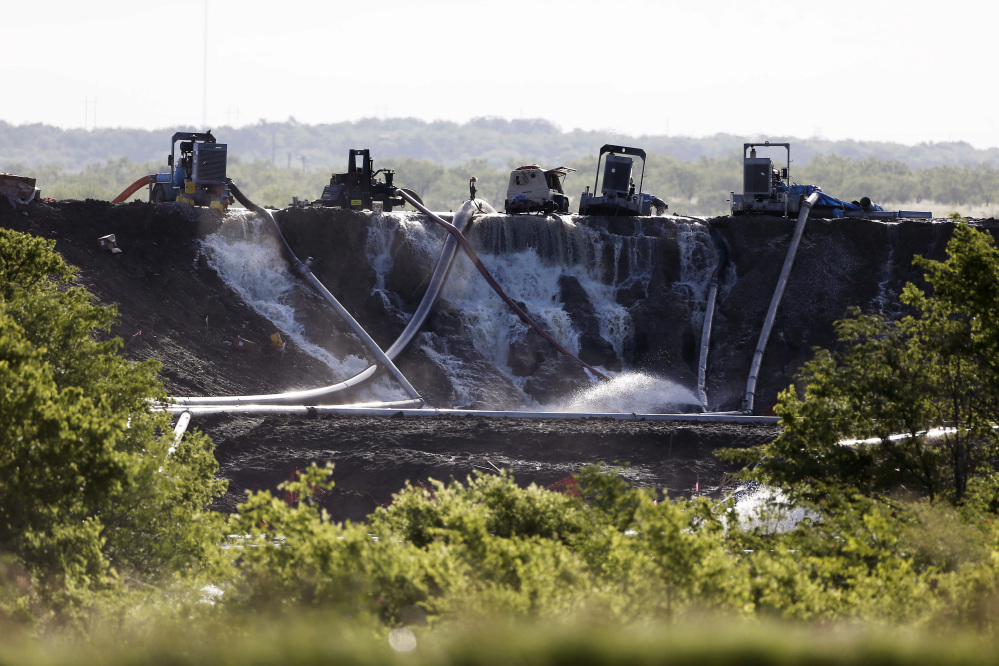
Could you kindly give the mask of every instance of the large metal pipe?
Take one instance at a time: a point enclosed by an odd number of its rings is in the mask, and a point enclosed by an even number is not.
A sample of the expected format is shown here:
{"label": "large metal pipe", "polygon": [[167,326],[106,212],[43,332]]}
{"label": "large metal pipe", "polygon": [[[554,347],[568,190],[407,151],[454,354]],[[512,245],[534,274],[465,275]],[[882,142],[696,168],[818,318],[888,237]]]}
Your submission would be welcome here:
{"label": "large metal pipe", "polygon": [[243,205],[266,217],[271,223],[281,243],[287,259],[291,265],[292,271],[308,283],[330,304],[373,355],[378,363],[389,371],[411,399],[421,399],[419,394],[392,361],[354,318],[324,286],[295,254],[281,232],[279,227],[271,212],[250,202],[230,180],[229,186],[232,193]]}
{"label": "large metal pipe", "polygon": [[455,238],[470,259],[487,282],[500,297],[517,315],[521,320],[533,329],[562,354],[569,357],[600,378],[605,380],[609,379],[606,375],[583,361],[566,349],[528,316],[503,290],[486,268],[462,233],[453,225],[447,222],[432,212],[403,190],[396,189],[394,195],[403,198],[442,227]]}
{"label": "large metal pipe", "polygon": [[342,382],[336,384],[310,389],[271,394],[216,396],[171,397],[170,401],[174,404],[191,406],[200,405],[223,404],[289,404],[300,403],[325,397],[358,385],[371,378],[378,369],[378,365],[372,365],[356,375]]}
{"label": "large metal pipe", "polygon": [[709,290],[702,330],[698,368],[697,393],[703,411],[708,412],[708,400],[705,387],[707,363],[716,297],[718,288],[718,279],[716,274],[709,283]]}
{"label": "large metal pipe", "polygon": [[702,334],[698,366],[698,375],[697,392],[703,412],[708,412],[708,399],[705,390],[708,355],[710,347],[710,340],[719,281],[728,263],[728,249],[726,243],[717,230],[709,226],[709,231],[718,253],[718,258],[709,283],[709,289],[702,329]]}
{"label": "large metal pipe", "polygon": [[[337,384],[311,389],[271,394],[263,394],[244,396],[178,397],[171,398],[174,403],[186,405],[235,404],[294,404],[325,397],[361,384],[371,378],[377,370],[377,366],[371,366],[356,375]],[[438,300],[454,261],[457,249],[457,242],[452,235],[448,235],[425,293],[417,309],[402,332],[385,353],[392,361],[410,343],[424,323]],[[476,199],[465,202],[454,216],[454,224],[459,228],[465,228],[477,214],[490,214],[496,212],[488,202]]]}
{"label": "large metal pipe", "polygon": [[819,198],[819,193],[815,192],[802,202],[799,215],[790,245],[766,316],[754,354],[749,374],[743,406],[745,412],[752,413],[754,405],[754,397],[757,379],[763,355],[783,293],[793,265],[796,253],[810,210]]}
{"label": "large metal pipe", "polygon": [[[222,405],[185,407],[179,406],[168,406],[163,409],[171,413],[189,411],[196,415],[221,414],[295,415],[304,416],[325,415],[391,417],[477,417],[495,419],[547,420],[568,420],[607,419],[621,421],[673,421],[696,422],[722,422],[746,424],[774,424],[779,422],[778,417],[755,416],[738,413],[722,413],[656,414],[495,411],[486,411],[430,408],[410,409],[404,406],[409,400],[396,403],[378,403],[371,405],[318,405],[314,406],[300,405]],[[385,405],[400,405],[395,407]]]}
{"label": "large metal pipe", "polygon": [[185,410],[180,413],[177,423],[174,428],[174,441],[168,450],[168,455],[173,453],[181,441],[190,423],[192,416],[191,412],[189,410]]}
{"label": "large metal pipe", "polygon": [[[457,251],[457,241],[454,235],[449,234],[440,254],[435,271],[430,280],[425,295],[409,323],[386,353],[392,359],[407,346],[416,335],[437,301],[452,267]],[[452,225],[457,229],[464,230],[476,214],[491,214],[496,213],[495,209],[484,200],[475,199],[466,201],[454,216]]]}

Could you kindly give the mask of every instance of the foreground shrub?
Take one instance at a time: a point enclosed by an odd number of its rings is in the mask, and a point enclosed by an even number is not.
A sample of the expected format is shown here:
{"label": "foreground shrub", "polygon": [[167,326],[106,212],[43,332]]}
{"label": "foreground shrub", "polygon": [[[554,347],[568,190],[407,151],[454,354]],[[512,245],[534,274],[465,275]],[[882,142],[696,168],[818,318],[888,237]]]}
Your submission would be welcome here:
{"label": "foreground shrub", "polygon": [[466,484],[433,482],[432,491],[411,487],[396,496],[392,505],[374,512],[367,525],[333,524],[307,499],[312,488],[324,486],[327,472],[313,467],[290,489],[306,499],[292,507],[265,492],[252,495],[240,509],[236,530],[248,535],[240,557],[241,575],[228,594],[228,604],[252,608],[298,608],[305,605],[333,608],[396,625],[415,617],[434,621],[477,615],[507,614],[550,617],[604,613],[623,618],[672,617],[686,608],[742,610],[748,597],[748,583],[737,558],[727,551],[722,523],[705,501],[655,504],[649,493],[628,488],[620,477],[592,468],[583,471],[580,484],[593,505],[537,487],[519,488],[509,475],[471,477]]}
{"label": "foreground shrub", "polygon": [[97,305],[85,289],[72,285],[74,273],[53,250],[53,242],[0,228],[0,532],[0,613],[27,621],[64,618],[94,600],[93,594],[113,588],[157,584],[179,574],[218,572],[221,519],[205,510],[207,504],[224,490],[224,483],[212,478],[217,468],[210,440],[194,432],[175,444],[168,415],[150,412],[150,400],[165,395],[153,361],[133,364],[118,355],[121,339],[99,339],[116,320],[115,309]]}

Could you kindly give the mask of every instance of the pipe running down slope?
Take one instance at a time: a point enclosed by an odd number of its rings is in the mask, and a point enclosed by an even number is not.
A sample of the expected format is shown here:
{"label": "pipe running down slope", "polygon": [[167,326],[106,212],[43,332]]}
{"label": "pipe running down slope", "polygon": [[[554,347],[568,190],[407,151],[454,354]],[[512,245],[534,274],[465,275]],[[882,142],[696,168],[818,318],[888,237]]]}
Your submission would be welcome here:
{"label": "pipe running down slope", "polygon": [[718,287],[718,277],[716,273],[710,282],[702,332],[698,368],[697,392],[702,411],[708,412],[708,400],[705,387],[708,355],[715,304]]}
{"label": "pipe running down slope", "polygon": [[816,192],[809,196],[802,204],[791,242],[766,316],[754,354],[749,374],[743,406],[743,410],[748,413],[752,413],[754,405],[754,397],[757,379],[762,359],[774,321],[777,309],[781,301],[784,290],[792,268],[799,243],[808,217],[813,206],[818,199],[820,193]]}
{"label": "pipe running down slope", "polygon": [[[173,397],[172,402],[183,405],[286,404],[297,403],[325,397],[361,384],[371,378],[379,368],[374,364],[354,376],[336,384],[312,389],[279,393],[241,396],[185,397]],[[392,360],[408,346],[426,320],[440,296],[456,255],[457,243],[453,237],[449,236],[442,249],[425,294],[413,316],[394,343],[385,352],[385,356]],[[465,202],[454,216],[455,226],[465,228],[478,213],[488,214],[496,212],[488,202],[476,199]],[[246,202],[240,199],[245,207]]]}
{"label": "pipe running down slope", "polygon": [[702,330],[698,368],[697,393],[703,413],[708,411],[708,400],[705,387],[708,357],[713,319],[718,288],[721,276],[728,263],[728,250],[724,241],[713,227],[708,227],[718,252],[719,259],[711,276]]}
{"label": "pipe running down slope", "polygon": [[421,399],[420,395],[364,329],[314,275],[302,261],[297,257],[284,237],[271,213],[249,201],[234,184],[230,182],[230,191],[243,205],[268,219],[275,230],[283,248],[286,258],[291,265],[292,271],[306,281],[330,304],[373,355],[380,365],[390,372],[411,399]]}
{"label": "pipe running down slope", "polygon": [[463,234],[453,225],[447,222],[432,212],[403,190],[396,189],[393,195],[403,198],[443,228],[456,239],[480,273],[499,296],[517,315],[521,320],[537,332],[559,352],[575,361],[601,379],[605,380],[609,379],[606,375],[583,361],[567,350],[526,314],[502,289],[483,264]]}

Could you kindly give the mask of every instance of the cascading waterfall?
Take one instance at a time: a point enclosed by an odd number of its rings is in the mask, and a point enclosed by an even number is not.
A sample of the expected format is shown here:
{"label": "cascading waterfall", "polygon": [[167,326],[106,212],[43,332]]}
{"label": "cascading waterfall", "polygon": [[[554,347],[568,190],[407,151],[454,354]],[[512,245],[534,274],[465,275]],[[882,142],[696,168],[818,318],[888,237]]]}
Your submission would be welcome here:
{"label": "cascading waterfall", "polygon": [[[512,298],[527,305],[527,309],[564,346],[575,353],[579,351],[579,336],[561,302],[560,277],[565,276],[577,279],[593,305],[602,337],[612,345],[619,357],[634,332],[628,311],[616,301],[617,290],[641,282],[648,283],[652,264],[651,239],[610,236],[574,223],[567,215],[542,218],[535,216],[490,216],[478,222],[470,235],[481,248],[479,256]],[[477,349],[501,368],[507,368],[506,359],[510,344],[523,337],[528,330],[494,298],[488,298],[488,288],[477,279],[470,262],[459,260],[445,296],[467,315],[466,324],[475,331]],[[609,243],[614,263],[614,278],[611,285],[601,281],[599,266]],[[622,263],[629,270],[621,271]]]}
{"label": "cascading waterfall", "polygon": [[391,214],[373,215],[369,224],[366,245],[366,255],[370,264],[374,270],[376,279],[373,291],[380,296],[386,308],[393,308],[392,303],[385,285],[385,277],[392,267],[394,262],[391,250],[395,239],[397,230],[402,226],[402,220],[397,216],[390,216]]}
{"label": "cascading waterfall", "polygon": [[210,266],[249,306],[272,322],[285,338],[306,353],[329,366],[336,376],[349,377],[365,369],[368,362],[352,354],[345,354],[341,357],[311,341],[303,326],[296,318],[297,308],[314,298],[304,285],[290,273],[277,241],[268,227],[251,211],[231,210],[218,230],[200,241],[200,252]]}
{"label": "cascading waterfall", "polygon": [[[561,278],[574,278],[587,296],[602,336],[621,359],[635,333],[628,309],[617,302],[617,293],[626,288],[646,292],[654,274],[659,236],[644,234],[642,221],[636,220],[633,235],[619,235],[576,223],[570,216],[492,216],[480,217],[468,235],[478,247],[481,260],[514,300],[525,305],[531,316],[572,353],[580,352],[580,335],[562,301]],[[492,293],[465,255],[460,255],[454,266],[442,297],[454,306],[475,349],[522,390],[528,378],[514,375],[509,362],[510,347],[527,336],[528,328]],[[626,379],[586,390],[558,407],[583,412],[601,404],[611,411],[635,411],[637,404],[648,405],[649,413],[661,411],[669,406],[697,404],[692,391],[662,379],[629,372]],[[391,214],[369,228],[368,258],[376,272],[376,289],[384,289],[386,275],[392,267],[391,248],[401,240],[428,271],[440,240],[433,227],[408,214]],[[679,285],[689,299],[703,301],[717,258],[708,232],[700,223],[680,224],[677,241],[681,251],[681,281]],[[421,335],[421,349],[448,372],[459,401],[468,401],[475,393],[475,385],[463,386],[463,361],[450,353],[448,341],[431,332]],[[525,393],[524,406],[539,407]],[[700,307],[690,309],[703,317]]]}
{"label": "cascading waterfall", "polygon": [[[652,239],[637,233],[631,236],[611,236],[603,238],[596,237],[592,239],[602,250],[608,244],[612,250],[613,264],[613,283],[619,289],[629,288],[638,285],[643,289],[647,288],[652,277],[654,265],[654,245]],[[597,236],[595,232],[591,231],[590,235]]]}
{"label": "cascading waterfall", "polygon": [[[482,280],[470,261],[463,254],[456,263],[443,297],[455,305],[461,313],[476,349],[500,369],[507,369],[510,345],[527,334],[527,327],[493,294],[489,285]],[[537,254],[525,251],[503,256],[488,254],[479,255],[483,262],[511,298],[526,305],[532,317],[572,353],[579,352],[579,337],[573,326],[568,314],[560,304],[558,280],[562,272],[558,267],[539,265]]]}
{"label": "cascading waterfall", "polygon": [[[514,300],[525,305],[531,316],[572,353],[580,352],[581,338],[563,301],[562,279],[574,278],[584,293],[601,334],[621,359],[634,334],[630,313],[617,299],[623,288],[646,293],[653,278],[663,236],[661,228],[646,235],[639,220],[632,235],[620,235],[575,223],[571,217],[554,217],[489,215],[479,218],[468,234],[479,248],[483,263]],[[605,411],[616,412],[661,413],[698,402],[691,390],[662,378],[634,372],[623,373],[612,381],[587,388],[572,397],[545,408],[522,391],[529,378],[514,375],[509,358],[511,346],[527,337],[528,329],[491,290],[464,254],[459,254],[441,296],[461,318],[467,342],[522,392],[522,409],[544,408],[579,413]],[[231,211],[224,226],[202,241],[202,252],[211,267],[253,308],[271,320],[289,341],[329,366],[337,377],[351,376],[368,366],[365,360],[351,354],[340,354],[315,344],[295,317],[295,308],[313,297],[288,271],[271,231],[250,212]],[[409,260],[431,272],[445,235],[421,215],[403,212],[370,216],[364,254],[375,275],[374,291],[390,311],[407,320],[411,315],[399,307],[398,297],[386,286],[398,252],[407,252]],[[703,300],[716,256],[708,231],[698,224],[676,224],[680,266],[679,288],[691,300]],[[459,406],[473,404],[483,395],[469,370],[467,353],[452,352],[453,341],[438,333],[424,332],[415,340],[425,354],[448,374]],[[365,394],[382,400],[391,387],[378,381]]]}
{"label": "cascading waterfall", "polygon": [[693,223],[677,225],[676,237],[680,255],[680,280],[673,285],[673,290],[687,300],[692,317],[691,323],[695,331],[700,331],[704,317],[703,307],[707,299],[707,292],[710,281],[719,259],[706,225]]}
{"label": "cascading waterfall", "polygon": [[891,287],[895,271],[895,251],[898,240],[898,225],[893,223],[885,223],[887,232],[887,257],[879,276],[877,294],[874,299],[874,303],[881,315],[898,316],[901,310],[898,294],[893,291]]}
{"label": "cascading waterfall", "polygon": [[368,221],[365,255],[375,274],[375,284],[372,291],[378,294],[388,310],[408,319],[409,315],[399,310],[394,294],[386,288],[386,279],[394,264],[393,250],[401,243],[406,244],[407,248],[418,260],[420,264],[426,266],[427,274],[431,274],[446,235],[434,226],[425,226],[423,216],[415,213],[401,212],[373,214]]}

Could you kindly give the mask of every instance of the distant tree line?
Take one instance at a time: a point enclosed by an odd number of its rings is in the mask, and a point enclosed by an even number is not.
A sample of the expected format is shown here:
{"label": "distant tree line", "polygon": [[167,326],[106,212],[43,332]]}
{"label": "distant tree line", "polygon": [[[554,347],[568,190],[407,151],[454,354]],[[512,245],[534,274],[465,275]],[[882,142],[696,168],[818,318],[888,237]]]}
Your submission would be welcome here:
{"label": "distant tree line", "polygon": [[[291,118],[283,122],[261,122],[237,128],[219,126],[211,129],[220,142],[228,144],[231,153],[248,162],[267,161],[282,167],[329,167],[344,164],[349,148],[371,148],[373,157],[424,160],[452,167],[483,159],[494,168],[504,168],[510,160],[533,159],[546,166],[555,166],[595,154],[605,143],[635,146],[685,162],[740,155],[744,141],[791,141],[794,164],[805,166],[817,155],[833,154],[856,161],[872,158],[902,162],[914,169],[934,166],[988,163],[999,168],[999,147],[981,151],[964,142],[924,143],[912,146],[883,142],[831,141],[823,139],[719,134],[698,138],[662,135],[628,136],[605,131],[563,130],[545,119],[507,119],[483,117],[462,124],[445,121],[427,122],[412,118],[374,119],[308,126]],[[177,131],[192,131],[198,128],[178,127],[155,130],[125,129],[65,130],[41,124],[15,125],[0,121],[0,165],[16,163],[34,167],[50,163],[77,172],[89,164],[123,156],[134,162],[165,161],[171,135]]]}
{"label": "distant tree line", "polygon": [[[897,160],[872,158],[856,159],[831,154],[814,156],[804,167],[792,163],[792,181],[820,186],[826,193],[849,202],[865,196],[886,206],[921,205],[940,217],[967,208],[992,211],[999,197],[999,169],[987,162],[959,165],[950,164],[913,168]],[[650,153],[644,176],[643,190],[656,194],[668,203],[670,212],[703,216],[727,214],[731,192],[742,192],[741,156],[703,157],[688,162],[672,155]],[[468,195],[468,179],[477,177],[477,195],[502,209],[511,170],[519,165],[534,163],[552,166],[537,158],[512,159],[502,168],[493,167],[486,158],[475,159],[454,167],[426,159],[402,158],[376,159],[376,167],[396,170],[395,184],[416,191],[433,210],[454,210]],[[77,172],[55,164],[0,163],[1,170],[35,176],[44,196],[58,199],[112,199],[138,177],[164,169],[166,165],[153,161],[137,163],[123,157],[88,164]],[[332,173],[345,171],[346,161],[328,166],[277,165],[265,159],[247,160],[234,155],[229,158],[228,174],[255,203],[279,208],[288,206],[293,197],[308,201],[319,198]],[[574,206],[585,186],[593,188],[598,158],[593,154],[564,162],[577,171],[568,175],[563,184]],[[145,189],[134,195],[138,198],[148,197]],[[635,172],[636,185],[641,173]]]}

